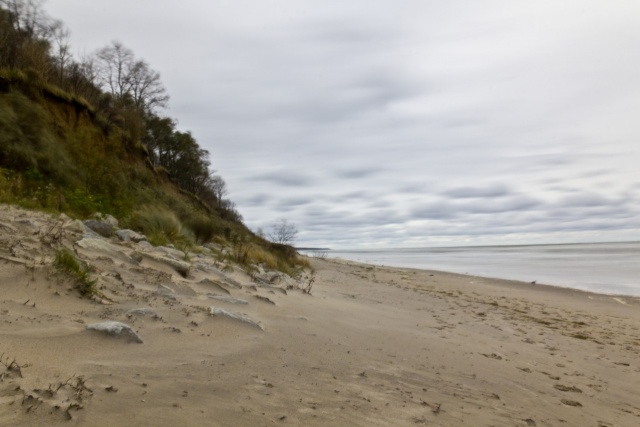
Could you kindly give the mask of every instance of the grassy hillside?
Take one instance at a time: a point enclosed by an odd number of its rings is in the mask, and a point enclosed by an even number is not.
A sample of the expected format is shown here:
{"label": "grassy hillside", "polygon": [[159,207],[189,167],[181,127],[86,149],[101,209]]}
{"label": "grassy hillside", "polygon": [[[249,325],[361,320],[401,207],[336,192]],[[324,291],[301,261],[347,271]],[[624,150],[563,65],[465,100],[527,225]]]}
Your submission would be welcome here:
{"label": "grassy hillside", "polygon": [[114,215],[124,224],[147,234],[152,242],[158,244],[172,243],[187,246],[214,241],[228,247],[230,255],[238,262],[249,265],[260,264],[290,272],[304,263],[298,259],[293,248],[268,242],[250,232],[238,218],[225,218],[226,211],[208,205],[194,195],[179,188],[163,168],[153,166],[147,148],[138,140],[134,140],[124,127],[111,124],[86,101],[45,82],[37,76],[18,71],[0,70],[0,202],[55,212],[64,212],[74,217],[84,218],[97,212]]}

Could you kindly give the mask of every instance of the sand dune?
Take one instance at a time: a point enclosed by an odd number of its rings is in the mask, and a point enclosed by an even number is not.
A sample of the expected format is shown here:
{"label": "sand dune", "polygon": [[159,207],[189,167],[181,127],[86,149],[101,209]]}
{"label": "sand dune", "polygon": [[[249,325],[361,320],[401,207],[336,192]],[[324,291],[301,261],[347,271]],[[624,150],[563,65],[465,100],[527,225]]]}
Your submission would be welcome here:
{"label": "sand dune", "polygon": [[[81,248],[77,243],[84,234],[63,229],[64,221],[11,207],[0,206],[0,355],[0,425],[163,426],[258,426],[287,425],[316,426],[640,426],[640,299],[621,296],[613,297],[557,288],[444,273],[370,266],[333,260],[312,259],[316,272],[312,295],[304,294],[289,281],[261,287],[236,266],[231,273],[210,256],[192,257],[188,277],[150,256],[131,262],[140,246],[111,239],[109,250]],[[67,278],[57,274],[51,265],[55,245],[66,245],[90,264],[104,298],[81,299]],[[140,344],[86,329],[87,324],[114,320],[131,326],[144,342]],[[211,306],[242,316],[212,315]],[[56,223],[64,231],[51,242]]]}

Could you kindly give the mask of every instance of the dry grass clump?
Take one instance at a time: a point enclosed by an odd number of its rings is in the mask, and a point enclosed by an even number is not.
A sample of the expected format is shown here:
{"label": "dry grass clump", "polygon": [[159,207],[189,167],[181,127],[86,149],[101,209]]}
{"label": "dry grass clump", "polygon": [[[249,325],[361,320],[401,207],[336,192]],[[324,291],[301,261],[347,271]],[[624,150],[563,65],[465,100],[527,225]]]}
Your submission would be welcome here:
{"label": "dry grass clump", "polygon": [[250,264],[261,265],[268,269],[278,269],[279,265],[278,259],[271,253],[267,251],[263,248],[256,245],[252,245],[248,247],[247,255],[247,259]]}
{"label": "dry grass clump", "polygon": [[132,226],[142,231],[153,245],[165,245],[171,242],[179,242],[190,239],[177,216],[170,210],[160,207],[147,205],[142,207],[133,214],[131,221]]}
{"label": "dry grass clump", "polygon": [[56,252],[56,256],[54,262],[54,266],[59,270],[73,278],[76,283],[76,287],[82,296],[91,296],[97,293],[95,286],[96,281],[91,279],[89,273],[89,269],[87,265],[78,261],[72,252],[67,249],[63,249]]}

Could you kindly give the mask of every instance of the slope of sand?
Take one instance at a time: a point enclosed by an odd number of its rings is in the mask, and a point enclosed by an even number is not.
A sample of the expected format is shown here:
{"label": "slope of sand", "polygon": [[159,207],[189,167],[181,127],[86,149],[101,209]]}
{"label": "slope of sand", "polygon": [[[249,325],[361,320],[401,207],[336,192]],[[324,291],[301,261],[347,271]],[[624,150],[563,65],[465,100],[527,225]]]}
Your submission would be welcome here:
{"label": "slope of sand", "polygon": [[[127,257],[142,247],[112,239],[108,251],[82,249],[75,243],[84,235],[67,230],[56,234],[63,221],[0,205],[0,355],[0,425],[163,426],[268,426],[279,425],[324,426],[640,426],[640,300],[446,273],[369,266],[332,260],[312,259],[316,272],[311,296],[303,293],[285,279],[274,286],[259,286],[236,267],[231,273],[211,258],[191,256],[191,273],[186,279],[165,264],[145,257],[138,264]],[[91,265],[105,300],[81,299],[68,280],[56,274],[51,265],[54,245],[67,245]],[[111,319],[133,326],[145,343],[139,344],[86,330],[87,324]],[[208,314],[211,305],[244,314],[257,325]],[[208,298],[208,292],[248,301],[241,305]]]}

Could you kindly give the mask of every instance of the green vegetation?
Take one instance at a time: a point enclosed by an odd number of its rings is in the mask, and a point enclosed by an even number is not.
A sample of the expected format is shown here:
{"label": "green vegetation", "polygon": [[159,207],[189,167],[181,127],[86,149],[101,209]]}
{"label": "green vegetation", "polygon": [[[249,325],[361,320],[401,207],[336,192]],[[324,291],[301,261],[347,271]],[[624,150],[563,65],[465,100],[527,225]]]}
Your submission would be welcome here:
{"label": "green vegetation", "polygon": [[212,241],[233,248],[234,257],[243,264],[260,263],[289,272],[302,265],[294,250],[286,245],[276,246],[255,235],[245,227],[234,203],[225,197],[227,192],[224,180],[212,172],[209,152],[201,148],[191,133],[176,130],[176,120],[161,114],[169,99],[158,72],[119,42],[113,42],[79,61],[72,57],[66,30],[61,22],[49,18],[38,0],[0,0],[0,202],[57,212],[83,218],[97,212],[117,216],[122,224],[143,231],[154,244],[175,243],[183,248]]}
{"label": "green vegetation", "polygon": [[134,228],[141,230],[153,245],[165,245],[171,242],[189,241],[190,238],[177,216],[171,211],[161,207],[148,205],[134,212],[131,224]]}
{"label": "green vegetation", "polygon": [[56,256],[54,262],[54,266],[60,271],[70,276],[74,281],[78,290],[82,296],[91,296],[97,294],[97,290],[95,286],[96,281],[91,279],[89,273],[89,268],[84,264],[78,261],[71,251],[67,249],[63,249],[56,252]]}

